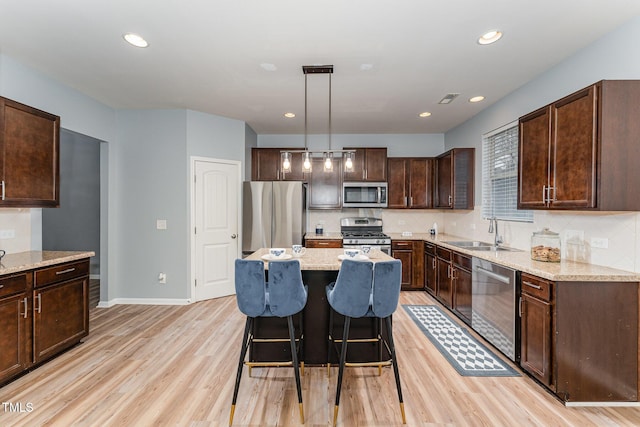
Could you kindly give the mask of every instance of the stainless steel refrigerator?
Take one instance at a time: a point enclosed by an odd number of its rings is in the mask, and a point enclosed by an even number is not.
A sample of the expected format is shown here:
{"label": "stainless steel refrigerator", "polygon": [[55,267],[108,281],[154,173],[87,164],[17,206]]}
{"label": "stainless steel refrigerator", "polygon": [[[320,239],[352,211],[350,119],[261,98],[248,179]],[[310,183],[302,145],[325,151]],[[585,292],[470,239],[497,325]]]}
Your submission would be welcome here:
{"label": "stainless steel refrigerator", "polygon": [[301,244],[307,225],[306,184],[298,181],[252,181],[243,183],[243,218],[242,247],[243,255],[247,255],[263,247],[279,247],[290,248],[294,244]]}

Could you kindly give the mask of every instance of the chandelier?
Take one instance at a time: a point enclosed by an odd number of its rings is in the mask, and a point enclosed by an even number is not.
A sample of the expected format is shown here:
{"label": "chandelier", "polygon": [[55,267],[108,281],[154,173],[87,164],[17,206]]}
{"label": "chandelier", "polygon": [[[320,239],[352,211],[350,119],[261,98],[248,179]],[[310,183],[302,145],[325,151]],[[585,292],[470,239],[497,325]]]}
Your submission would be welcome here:
{"label": "chandelier", "polygon": [[[302,155],[302,172],[308,173],[312,171],[312,157],[321,155],[323,159],[323,171],[328,172],[333,172],[334,155],[338,155],[344,157],[344,171],[349,172],[353,171],[353,164],[355,157],[355,150],[332,150],[332,135],[331,84],[331,77],[333,73],[333,65],[315,65],[311,66],[301,66],[305,77],[305,112],[304,135],[304,150],[285,150],[281,151],[282,168],[283,172],[291,172],[293,155]],[[329,74],[329,99],[328,132],[329,142],[327,150],[317,151],[310,151],[308,148],[308,116],[307,111],[308,101],[307,78],[308,74]]]}

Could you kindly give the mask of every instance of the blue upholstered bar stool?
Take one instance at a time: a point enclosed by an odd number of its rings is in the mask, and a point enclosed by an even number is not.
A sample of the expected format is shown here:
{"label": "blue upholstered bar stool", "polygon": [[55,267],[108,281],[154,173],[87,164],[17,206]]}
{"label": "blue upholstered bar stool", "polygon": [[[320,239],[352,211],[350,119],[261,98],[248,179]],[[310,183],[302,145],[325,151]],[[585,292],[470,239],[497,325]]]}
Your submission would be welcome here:
{"label": "blue upholstered bar stool", "polygon": [[[343,260],[336,282],[327,286],[326,291],[328,302],[332,309],[345,317],[342,340],[333,340],[330,324],[329,337],[329,348],[333,347],[334,342],[341,342],[339,369],[333,421],[334,427],[337,422],[343,373],[346,362],[346,357],[350,323],[352,318],[373,317],[378,319],[380,325],[383,319],[386,323],[388,341],[386,341],[379,325],[376,339],[386,346],[391,358],[386,364],[390,363],[393,367],[403,424],[406,424],[406,420],[402,395],[400,379],[393,338],[391,316],[397,307],[399,297],[401,281],[401,261],[397,260],[389,261],[381,261],[376,263],[347,260]],[[380,360],[367,364],[353,364],[356,365],[381,366]]]}
{"label": "blue upholstered bar stool", "polygon": [[[301,423],[304,424],[304,415],[297,349],[293,321],[293,315],[302,311],[306,304],[307,298],[307,287],[303,284],[301,275],[300,264],[297,260],[285,261],[275,261],[269,263],[269,282],[265,282],[265,273],[263,261],[236,259],[235,264],[235,283],[238,308],[247,316],[240,355],[231,409],[229,425],[232,426],[240,381],[245,360],[247,350],[253,341],[253,333],[254,319],[258,317],[276,317],[287,318],[292,357],[292,362],[263,363],[267,366],[282,365],[293,365],[298,397]],[[299,340],[301,350],[303,346],[302,323]],[[251,365],[261,365],[256,362]]]}

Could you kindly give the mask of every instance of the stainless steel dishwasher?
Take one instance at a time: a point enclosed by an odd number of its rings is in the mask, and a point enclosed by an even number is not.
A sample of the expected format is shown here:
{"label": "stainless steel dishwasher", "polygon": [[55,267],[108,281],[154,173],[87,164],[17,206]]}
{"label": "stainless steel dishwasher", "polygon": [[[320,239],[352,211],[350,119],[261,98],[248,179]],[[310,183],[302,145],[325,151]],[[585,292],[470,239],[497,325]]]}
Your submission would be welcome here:
{"label": "stainless steel dishwasher", "polygon": [[513,361],[518,361],[520,353],[519,342],[519,317],[517,312],[518,284],[515,270],[473,256],[472,263],[472,328],[483,337]]}

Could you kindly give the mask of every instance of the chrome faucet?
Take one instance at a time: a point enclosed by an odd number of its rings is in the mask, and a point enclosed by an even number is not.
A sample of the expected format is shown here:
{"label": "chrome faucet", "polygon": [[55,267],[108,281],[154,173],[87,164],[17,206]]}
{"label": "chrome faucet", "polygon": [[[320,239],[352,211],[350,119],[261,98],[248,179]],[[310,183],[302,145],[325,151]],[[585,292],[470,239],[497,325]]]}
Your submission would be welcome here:
{"label": "chrome faucet", "polygon": [[489,218],[490,223],[488,232],[491,233],[495,233],[494,242],[494,244],[497,248],[502,242],[503,244],[503,240],[502,238],[499,234],[498,227],[498,221],[496,217],[491,217],[493,218]]}

